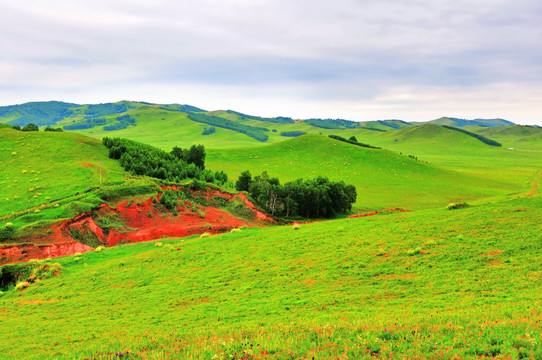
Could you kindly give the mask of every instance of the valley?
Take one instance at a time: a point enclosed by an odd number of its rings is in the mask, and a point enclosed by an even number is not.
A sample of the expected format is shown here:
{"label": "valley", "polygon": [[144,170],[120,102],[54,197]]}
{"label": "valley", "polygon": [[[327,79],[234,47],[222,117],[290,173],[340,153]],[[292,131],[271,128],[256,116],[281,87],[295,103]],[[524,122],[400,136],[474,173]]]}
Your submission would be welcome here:
{"label": "valley", "polygon": [[[540,218],[542,214],[542,198],[539,191],[542,157],[539,128],[516,125],[503,119],[466,120],[446,117],[419,124],[393,120],[358,123],[340,119],[292,119],[288,117],[265,118],[227,110],[208,111],[189,105],[125,102],[85,105],[56,102],[32,103],[0,108],[0,187],[0,339],[0,357],[11,359],[304,359],[413,358],[458,359],[468,358],[535,359],[542,357]],[[275,205],[297,209],[333,205],[340,192],[352,210],[311,218],[279,208],[274,216]],[[21,131],[29,122],[39,125],[40,131]],[[355,200],[343,194],[350,185],[355,189]],[[247,170],[253,176],[246,185],[239,184]],[[204,157],[198,151],[197,144],[205,145]],[[47,127],[64,131],[43,131]]]}

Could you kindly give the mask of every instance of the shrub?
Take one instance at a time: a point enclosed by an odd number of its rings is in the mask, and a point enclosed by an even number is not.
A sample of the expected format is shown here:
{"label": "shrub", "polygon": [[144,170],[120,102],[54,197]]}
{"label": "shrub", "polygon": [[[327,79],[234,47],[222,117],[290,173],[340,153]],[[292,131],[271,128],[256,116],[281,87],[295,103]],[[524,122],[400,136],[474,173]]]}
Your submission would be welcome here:
{"label": "shrub", "polygon": [[422,248],[418,247],[414,249],[410,249],[407,251],[407,255],[409,256],[412,256],[420,254],[421,250],[421,249]]}
{"label": "shrub", "polygon": [[154,246],[157,247],[162,247],[163,245],[163,243],[161,242],[156,242]]}
{"label": "shrub", "polygon": [[306,134],[308,132],[302,131],[291,131],[287,132],[281,132],[280,135],[286,137],[298,137]]}
{"label": "shrub", "polygon": [[24,126],[21,130],[24,131],[39,131],[39,129],[37,125],[33,123],[28,123],[28,124]]}
{"label": "shrub", "polygon": [[20,291],[25,289],[31,284],[27,281],[21,281],[16,284],[15,289],[16,290]]}
{"label": "shrub", "polygon": [[13,237],[15,233],[15,229],[12,223],[10,222],[9,222],[5,224],[3,228],[0,228],[0,240],[8,239]]}
{"label": "shrub", "polygon": [[461,203],[451,203],[447,205],[447,209],[450,210],[465,208],[469,207],[470,205],[465,202]]}
{"label": "shrub", "polygon": [[101,246],[96,247],[94,251],[99,252],[103,251],[105,249],[104,247],[100,245]]}
{"label": "shrub", "polygon": [[197,210],[198,215],[200,218],[204,218],[205,217],[205,213],[200,209]]}

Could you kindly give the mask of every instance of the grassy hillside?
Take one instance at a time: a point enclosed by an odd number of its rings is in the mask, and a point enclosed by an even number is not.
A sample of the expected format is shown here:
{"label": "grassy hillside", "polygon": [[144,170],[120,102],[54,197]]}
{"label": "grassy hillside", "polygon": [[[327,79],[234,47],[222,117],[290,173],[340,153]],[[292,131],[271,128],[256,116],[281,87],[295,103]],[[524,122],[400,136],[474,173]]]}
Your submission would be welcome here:
{"label": "grassy hillside", "polygon": [[469,130],[481,135],[492,138],[500,142],[507,148],[512,147],[518,150],[542,150],[542,128],[531,126],[512,125],[514,126],[504,126],[488,128],[486,127],[474,127]]}
{"label": "grassy hillside", "polygon": [[258,175],[263,171],[268,171],[270,176],[276,176],[284,182],[298,178],[313,178],[319,175],[327,176],[332,180],[343,181],[355,185],[358,191],[358,205],[367,208],[404,207],[410,209],[435,206],[444,206],[453,201],[471,201],[484,196],[504,195],[518,188],[513,182],[507,183],[469,176],[446,170],[388,151],[363,148],[317,135],[307,135],[287,141],[262,147],[224,150],[208,150],[207,163],[210,168],[226,171],[235,178],[244,170],[248,169],[254,175]]}
{"label": "grassy hillside", "polygon": [[[432,358],[439,359],[492,357],[515,359],[537,359],[542,357],[541,290],[539,220],[542,216],[542,201],[535,197],[451,211],[443,209],[314,223],[295,227],[289,226],[249,229],[213,237],[165,240],[121,246],[90,253],[29,264],[40,281],[32,283],[22,292],[4,287],[0,300],[0,352],[5,359],[110,359],[114,358],[151,359],[289,359]],[[4,267],[4,275],[25,270],[15,267]]]}
{"label": "grassy hillside", "polygon": [[99,185],[99,163],[103,162],[102,170],[104,183],[118,182],[124,179],[125,173],[117,162],[108,158],[108,151],[99,140],[73,133],[37,132],[24,132],[3,128],[0,131],[0,166],[2,170],[2,177],[0,183],[2,190],[0,201],[0,216],[46,203],[90,189]]}
{"label": "grassy hillside", "polygon": [[457,127],[472,126],[483,126],[487,127],[502,126],[513,125],[514,123],[500,118],[496,119],[476,119],[470,120],[462,119],[451,117],[442,117],[428,122],[427,123],[439,125],[445,125]]}
{"label": "grassy hillside", "polygon": [[509,151],[503,139],[487,134],[491,138],[504,143],[502,148],[487,145],[474,138],[462,133],[431,124],[423,126],[378,133],[359,132],[355,134],[360,142],[364,142],[407,154],[413,155],[434,165],[468,174],[509,183],[516,183],[516,191],[524,191],[542,168],[542,154],[537,152],[527,152]]}

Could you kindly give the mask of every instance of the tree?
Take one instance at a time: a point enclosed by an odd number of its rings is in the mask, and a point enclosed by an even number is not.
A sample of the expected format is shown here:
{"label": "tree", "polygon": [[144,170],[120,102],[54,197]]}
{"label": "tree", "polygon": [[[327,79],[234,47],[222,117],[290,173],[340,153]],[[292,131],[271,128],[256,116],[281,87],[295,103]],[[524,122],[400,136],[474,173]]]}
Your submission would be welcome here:
{"label": "tree", "polygon": [[12,128],[15,130],[19,130],[20,132],[21,128],[19,125],[14,125]]}
{"label": "tree", "polygon": [[251,183],[252,181],[252,177],[249,171],[247,170],[243,172],[242,172],[237,181],[235,186],[238,191],[248,191]]}
{"label": "tree", "polygon": [[198,168],[204,169],[205,167],[204,163],[206,154],[205,153],[205,149],[203,145],[192,145],[188,151],[186,162],[190,164],[191,163],[195,164]]}
{"label": "tree", "polygon": [[172,149],[171,154],[174,156],[179,159],[183,159],[185,162],[187,157],[186,150],[176,146]]}
{"label": "tree", "polygon": [[28,123],[28,124],[24,126],[21,130],[24,131],[39,131],[39,129],[37,125],[32,123]]}
{"label": "tree", "polygon": [[352,136],[348,139],[349,141],[358,142],[357,138],[355,136]]}

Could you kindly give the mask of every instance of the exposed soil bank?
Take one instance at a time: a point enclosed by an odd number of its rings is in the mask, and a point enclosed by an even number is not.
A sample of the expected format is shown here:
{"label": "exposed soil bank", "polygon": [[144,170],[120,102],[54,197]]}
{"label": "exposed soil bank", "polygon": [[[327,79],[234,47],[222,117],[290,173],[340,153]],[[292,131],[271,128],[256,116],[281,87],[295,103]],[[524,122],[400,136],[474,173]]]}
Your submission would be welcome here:
{"label": "exposed soil bank", "polygon": [[[83,213],[72,219],[66,220],[30,237],[16,240],[23,245],[0,246],[0,265],[75,254],[93,250],[97,246],[113,246],[119,244],[146,241],[167,237],[183,237],[207,232],[213,234],[226,232],[242,226],[256,226],[276,222],[272,218],[260,211],[242,194],[233,195],[210,189],[191,192],[194,198],[206,199],[210,202],[217,199],[227,203],[240,198],[248,213],[253,215],[254,221],[248,221],[240,219],[226,211],[212,206],[205,207],[191,200],[180,200],[177,209],[178,215],[174,215],[160,204],[160,194],[135,203],[131,200],[126,200],[114,207],[104,203],[99,208],[87,213]],[[167,187],[173,190],[180,190],[176,187]]]}

